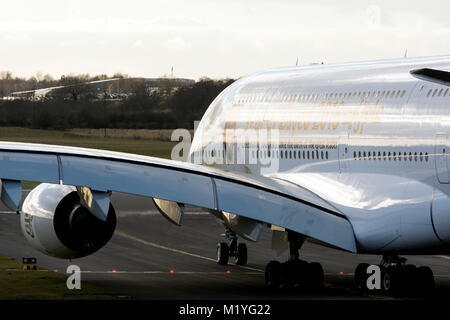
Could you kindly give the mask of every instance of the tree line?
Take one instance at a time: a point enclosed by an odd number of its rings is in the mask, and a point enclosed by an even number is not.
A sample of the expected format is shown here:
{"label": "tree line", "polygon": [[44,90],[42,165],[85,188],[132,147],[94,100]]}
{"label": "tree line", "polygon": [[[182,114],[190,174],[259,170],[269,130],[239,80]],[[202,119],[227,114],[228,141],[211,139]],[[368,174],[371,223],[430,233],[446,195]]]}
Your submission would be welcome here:
{"label": "tree line", "polygon": [[[144,129],[162,129],[185,128],[192,129],[195,120],[200,120],[207,108],[217,95],[234,81],[233,79],[216,79],[202,78],[194,83],[186,86],[175,86],[169,78],[162,80],[157,88],[149,88],[148,83],[144,79],[132,78],[119,74],[112,76],[121,80],[108,83],[107,81],[102,89],[97,86],[86,85],[86,82],[91,81],[108,79],[107,76],[71,75],[55,80],[48,76],[44,76],[40,79],[25,79],[15,78],[8,74],[0,73],[0,95],[14,91],[22,91],[57,86],[66,86],[61,89],[53,91],[43,99],[30,99],[0,100],[0,107],[1,111],[0,126],[13,126],[43,129],[51,129],[64,130],[72,128],[103,128]],[[114,99],[99,98],[100,94],[107,91],[116,92],[118,90],[129,93],[126,99]]]}

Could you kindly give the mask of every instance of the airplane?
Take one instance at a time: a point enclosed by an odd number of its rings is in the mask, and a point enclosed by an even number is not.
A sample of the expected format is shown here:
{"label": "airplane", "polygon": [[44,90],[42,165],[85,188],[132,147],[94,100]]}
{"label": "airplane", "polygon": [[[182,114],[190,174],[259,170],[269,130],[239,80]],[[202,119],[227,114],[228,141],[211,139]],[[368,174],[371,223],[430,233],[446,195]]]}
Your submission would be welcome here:
{"label": "airplane", "polygon": [[23,91],[19,91],[10,93],[9,96],[11,98],[16,98],[22,96],[29,96],[35,99],[41,99],[45,98],[47,94],[53,91],[64,88],[71,87],[79,85],[90,85],[108,82],[111,82],[119,80],[121,78],[111,78],[113,79],[97,80],[86,82],[79,83],[70,85],[60,86],[49,87],[40,89],[36,89]]}
{"label": "airplane", "polygon": [[[238,265],[247,263],[247,247],[237,237],[257,242],[264,226],[273,231],[273,250],[289,250],[289,258],[286,262],[269,261],[265,269],[265,283],[272,288],[302,286],[317,288],[323,286],[324,274],[321,264],[300,259],[301,246],[307,240],[350,253],[381,255],[381,287],[388,295],[403,290],[432,291],[435,278],[430,267],[407,264],[403,255],[445,255],[450,253],[450,165],[448,136],[450,127],[450,56],[429,57],[278,68],[256,73],[237,80],[215,98],[198,124],[186,162],[108,151],[61,146],[0,141],[0,177],[2,181],[1,199],[11,209],[18,212],[23,233],[33,247],[51,256],[66,259],[87,256],[102,248],[113,235],[116,223],[115,209],[110,202],[111,191],[151,197],[159,210],[171,223],[182,225],[185,204],[206,208],[225,223],[227,241],[217,244],[217,263],[226,265],[232,256]],[[368,264],[361,263],[355,269],[355,283],[363,289],[366,285]],[[21,181],[35,181],[41,183],[29,193],[20,209]]]}

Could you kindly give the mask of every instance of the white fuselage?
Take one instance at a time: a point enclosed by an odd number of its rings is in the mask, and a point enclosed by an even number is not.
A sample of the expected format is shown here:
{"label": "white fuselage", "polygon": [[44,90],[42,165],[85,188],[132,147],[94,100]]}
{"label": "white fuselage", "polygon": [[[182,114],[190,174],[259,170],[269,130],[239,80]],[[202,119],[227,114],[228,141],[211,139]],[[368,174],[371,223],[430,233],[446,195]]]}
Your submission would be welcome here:
{"label": "white fuselage", "polygon": [[[344,212],[351,223],[361,252],[385,252],[389,251],[418,253],[447,252],[450,241],[450,159],[447,155],[450,120],[450,87],[412,77],[410,70],[428,68],[450,71],[450,57],[439,57],[334,65],[321,65],[271,70],[240,79],[219,95],[206,112],[196,132],[191,152],[201,151],[205,153],[211,145],[220,145],[224,148],[212,154],[224,161],[216,161],[221,168],[256,174],[260,174],[287,181],[310,190]],[[263,171],[269,162],[276,163],[275,170]],[[269,134],[267,142],[261,142],[261,132]],[[236,161],[239,153],[244,153],[244,162]],[[242,136],[250,137],[242,144]],[[252,156],[257,161],[249,161]]]}

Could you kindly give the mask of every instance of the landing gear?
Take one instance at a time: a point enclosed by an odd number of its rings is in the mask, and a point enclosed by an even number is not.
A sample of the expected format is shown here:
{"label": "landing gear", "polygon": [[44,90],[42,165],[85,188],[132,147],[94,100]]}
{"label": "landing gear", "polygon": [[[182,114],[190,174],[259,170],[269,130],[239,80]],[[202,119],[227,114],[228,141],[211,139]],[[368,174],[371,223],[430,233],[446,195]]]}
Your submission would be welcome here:
{"label": "landing gear", "polygon": [[234,257],[234,260],[237,265],[245,265],[247,262],[248,253],[247,252],[247,247],[245,243],[238,243],[237,236],[231,229],[227,228],[225,234],[226,239],[229,241],[229,244],[225,242],[222,242],[217,245],[217,263],[222,265],[226,265],[229,261],[229,257]]}
{"label": "landing gear", "polygon": [[228,263],[229,257],[229,248],[227,243],[223,242],[222,242],[217,245],[217,263],[222,265],[226,265]]}
{"label": "landing gear", "polygon": [[[406,264],[407,259],[396,256],[384,256],[379,266],[381,271],[380,288],[383,292],[389,295],[410,294],[427,296],[434,290],[434,278],[432,270],[428,267],[423,266],[417,267],[411,264]],[[355,271],[355,283],[358,288],[369,291],[367,287],[367,280],[370,275],[366,273],[369,266],[366,262],[358,265]]]}
{"label": "landing gear", "polygon": [[268,287],[272,289],[276,289],[280,288],[291,289],[297,287],[309,289],[319,289],[323,287],[324,275],[322,267],[318,262],[309,263],[299,259],[299,251],[305,239],[303,235],[293,232],[289,232],[288,237],[290,253],[290,257],[288,261],[281,263],[277,261],[270,261],[267,265],[265,271],[265,282]]}

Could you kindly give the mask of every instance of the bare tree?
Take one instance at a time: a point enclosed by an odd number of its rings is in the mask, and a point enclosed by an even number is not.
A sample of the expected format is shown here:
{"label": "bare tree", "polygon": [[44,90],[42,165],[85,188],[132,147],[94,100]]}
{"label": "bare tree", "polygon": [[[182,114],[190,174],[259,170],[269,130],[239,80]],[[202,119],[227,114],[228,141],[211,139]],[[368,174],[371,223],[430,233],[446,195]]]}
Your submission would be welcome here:
{"label": "bare tree", "polygon": [[90,78],[88,74],[82,75],[72,75],[62,76],[61,75],[60,84],[65,87],[58,90],[63,94],[68,95],[75,101],[79,101],[81,95],[90,91],[91,87],[87,82],[89,82]]}

